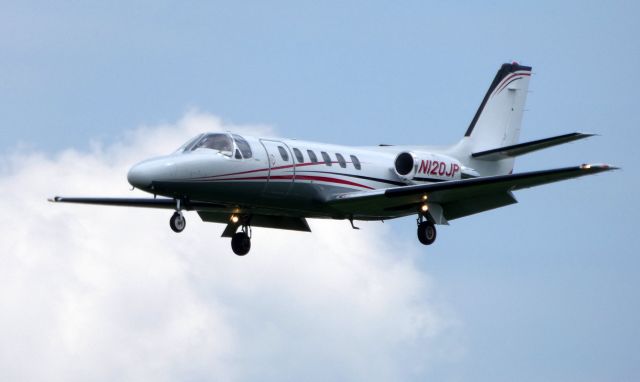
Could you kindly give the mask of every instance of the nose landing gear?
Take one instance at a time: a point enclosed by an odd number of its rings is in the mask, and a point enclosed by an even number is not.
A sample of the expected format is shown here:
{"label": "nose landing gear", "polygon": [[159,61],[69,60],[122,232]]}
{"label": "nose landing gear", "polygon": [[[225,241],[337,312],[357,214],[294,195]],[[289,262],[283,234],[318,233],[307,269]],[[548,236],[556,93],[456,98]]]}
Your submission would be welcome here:
{"label": "nose landing gear", "polygon": [[419,241],[424,245],[431,245],[436,239],[437,231],[434,223],[428,220],[424,220],[424,217],[420,214],[418,220],[417,234]]}
{"label": "nose landing gear", "polygon": [[175,199],[176,203],[176,209],[175,213],[171,217],[169,222],[171,228],[174,232],[179,233],[185,229],[186,225],[186,220],[182,214],[181,201],[180,199]]}
{"label": "nose landing gear", "polygon": [[177,233],[179,233],[183,231],[186,226],[186,220],[180,211],[176,211],[172,216],[170,219],[170,226],[173,231]]}
{"label": "nose landing gear", "polygon": [[251,246],[251,230],[249,225],[243,225],[241,231],[235,233],[232,237],[231,242],[231,246],[234,253],[239,256],[243,256],[247,254],[250,250]]}

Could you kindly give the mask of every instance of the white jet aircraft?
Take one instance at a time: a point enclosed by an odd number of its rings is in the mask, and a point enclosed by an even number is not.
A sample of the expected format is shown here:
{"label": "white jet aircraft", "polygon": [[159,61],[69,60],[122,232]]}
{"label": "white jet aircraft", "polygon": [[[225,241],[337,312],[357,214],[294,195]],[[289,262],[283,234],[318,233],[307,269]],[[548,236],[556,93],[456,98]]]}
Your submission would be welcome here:
{"label": "white jet aircraft", "polygon": [[348,219],[355,230],[354,220],[384,220],[413,215],[417,216],[417,237],[422,244],[431,245],[436,239],[436,224],[445,224],[454,219],[512,204],[517,202],[512,192],[521,189],[616,169],[607,165],[586,165],[512,174],[515,157],[538,150],[588,137],[593,134],[573,133],[522,143],[518,143],[531,68],[514,62],[501,65],[463,137],[457,144],[445,147],[433,147],[418,145],[385,145],[365,147],[344,146],[288,139],[241,136],[231,133],[206,133],[193,138],[171,154],[146,160],[133,166],[128,173],[128,181],[132,186],[153,194],[154,198],[99,198],[55,197],[50,201],[118,206],[162,208],[176,210],[170,220],[170,228],[180,233],[187,225],[182,211],[196,211],[203,221],[227,224],[222,237],[230,237],[233,252],[241,256],[250,252],[251,226],[311,232],[305,218]]}

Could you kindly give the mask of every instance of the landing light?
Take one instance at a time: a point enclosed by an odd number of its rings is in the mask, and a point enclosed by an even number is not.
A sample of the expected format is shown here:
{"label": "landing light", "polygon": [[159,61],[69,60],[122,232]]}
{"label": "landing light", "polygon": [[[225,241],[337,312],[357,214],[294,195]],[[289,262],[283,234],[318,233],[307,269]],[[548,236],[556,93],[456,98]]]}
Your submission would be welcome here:
{"label": "landing light", "polygon": [[427,212],[428,210],[428,206],[427,204],[423,204],[421,207],[421,211],[423,212]]}
{"label": "landing light", "polygon": [[426,194],[422,196],[422,200],[425,201],[429,198],[428,197]]}
{"label": "landing light", "polygon": [[238,216],[234,215],[232,215],[230,219],[231,222],[235,224],[235,222],[236,224],[239,220]]}

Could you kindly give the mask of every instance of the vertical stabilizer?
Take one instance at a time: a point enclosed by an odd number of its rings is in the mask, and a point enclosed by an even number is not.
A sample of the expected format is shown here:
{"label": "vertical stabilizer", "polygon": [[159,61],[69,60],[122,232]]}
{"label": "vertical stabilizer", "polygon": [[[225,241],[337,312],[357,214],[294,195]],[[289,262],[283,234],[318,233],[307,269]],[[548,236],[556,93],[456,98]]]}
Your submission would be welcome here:
{"label": "vertical stabilizer", "polygon": [[521,125],[531,72],[531,67],[520,65],[516,62],[503,64],[498,71],[485,95],[466,132],[464,137],[456,147],[457,155],[464,162],[473,167],[477,168],[482,175],[495,175],[509,173],[513,168],[513,157],[494,163],[477,163],[470,157],[471,153],[494,149],[515,144],[517,143],[520,135]]}

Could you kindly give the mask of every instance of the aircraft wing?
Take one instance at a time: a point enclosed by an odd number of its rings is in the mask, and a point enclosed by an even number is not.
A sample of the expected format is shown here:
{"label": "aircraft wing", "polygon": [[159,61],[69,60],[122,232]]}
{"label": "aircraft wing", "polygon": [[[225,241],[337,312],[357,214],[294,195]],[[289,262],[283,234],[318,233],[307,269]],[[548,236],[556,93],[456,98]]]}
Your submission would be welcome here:
{"label": "aircraft wing", "polygon": [[[176,203],[175,199],[165,198],[111,198],[89,197],[64,197],[56,196],[48,201],[55,202],[99,205],[134,207],[159,208],[170,209],[175,209]],[[213,210],[228,208],[222,204],[194,201],[186,201],[181,207],[186,210],[200,210],[215,209]]]}
{"label": "aircraft wing", "polygon": [[[96,205],[118,206],[127,207],[139,207],[169,209],[176,209],[176,200],[168,198],[116,198],[110,197],[106,198],[96,197],[64,197],[56,196],[48,201],[59,203],[70,203]],[[181,207],[185,210],[193,210],[197,211],[201,219],[206,222],[213,222],[227,224],[227,228],[221,236],[231,238],[241,224],[237,222],[233,223],[229,221],[229,216],[238,208],[215,203],[198,201],[183,201]],[[251,226],[309,232],[311,231],[306,219],[302,217],[288,216],[279,215],[276,213],[269,214],[261,213],[251,213]]]}
{"label": "aircraft wing", "polygon": [[483,177],[420,185],[415,185],[360,192],[342,194],[327,202],[331,206],[342,213],[353,216],[357,219],[359,215],[365,216],[394,217],[402,216],[417,212],[420,205],[426,201],[440,206],[445,220],[451,220],[518,202],[510,192],[554,182],[617,169],[606,165],[583,165],[578,166],[506,175]]}

